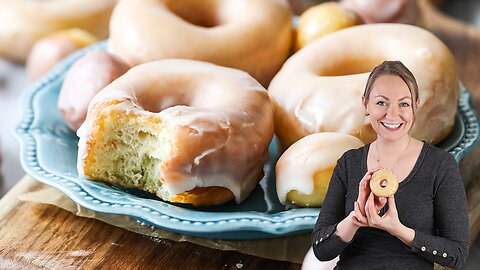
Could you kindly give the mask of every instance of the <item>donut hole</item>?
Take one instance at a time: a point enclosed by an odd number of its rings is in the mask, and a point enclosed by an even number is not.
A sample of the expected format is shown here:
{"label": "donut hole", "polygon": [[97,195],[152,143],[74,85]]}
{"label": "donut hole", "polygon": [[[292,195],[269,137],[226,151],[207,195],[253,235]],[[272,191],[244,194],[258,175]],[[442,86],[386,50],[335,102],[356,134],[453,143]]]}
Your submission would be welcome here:
{"label": "donut hole", "polygon": [[187,100],[180,98],[182,97],[176,97],[171,96],[163,98],[159,102],[158,100],[150,99],[142,100],[142,103],[140,104],[144,110],[154,113],[158,113],[168,108],[176,106],[188,106],[189,102]]}
{"label": "donut hole", "polygon": [[173,13],[185,21],[192,24],[200,27],[209,28],[215,27],[223,24],[228,16],[218,11],[221,8],[217,1],[208,1],[197,1],[199,0],[182,1],[172,0],[166,4],[168,9]]}
{"label": "donut hole", "polygon": [[380,187],[384,188],[387,187],[388,183],[389,182],[385,179],[384,179],[380,181]]}
{"label": "donut hole", "polygon": [[[225,107],[226,103],[241,102],[225,94],[225,87],[229,87],[220,82],[216,84],[211,83],[215,78],[206,76],[201,73],[197,77],[199,81],[191,79],[186,80],[180,77],[171,77],[168,79],[162,80],[161,84],[157,84],[151,88],[147,88],[137,91],[135,95],[135,103],[139,105],[143,110],[154,113],[158,113],[166,109],[179,106],[195,108],[203,110],[213,110]],[[213,98],[213,97],[222,96],[222,99]]]}
{"label": "donut hole", "polygon": [[319,70],[317,75],[322,76],[342,76],[359,74],[371,72],[372,69],[384,60],[376,58],[375,59],[371,58],[349,58],[345,57],[339,61],[333,61],[327,64],[320,70]]}
{"label": "donut hole", "polygon": [[[163,85],[156,85],[155,88],[146,88],[141,91],[137,91],[135,96],[136,100],[135,103],[139,105],[143,110],[153,113],[158,113],[168,108],[176,106],[189,106],[192,101],[186,90],[190,88],[189,84],[184,84],[176,86],[172,86],[169,82],[163,82]],[[176,89],[176,91],[170,91],[170,89]]]}

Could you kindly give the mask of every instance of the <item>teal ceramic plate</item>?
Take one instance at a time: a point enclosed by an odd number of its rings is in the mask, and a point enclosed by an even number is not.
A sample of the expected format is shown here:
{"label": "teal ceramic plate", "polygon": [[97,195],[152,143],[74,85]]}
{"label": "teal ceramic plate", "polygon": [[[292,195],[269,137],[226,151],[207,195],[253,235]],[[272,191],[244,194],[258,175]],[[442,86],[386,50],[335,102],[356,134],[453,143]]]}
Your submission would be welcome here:
{"label": "teal ceramic plate", "polygon": [[[277,237],[307,232],[313,228],[320,209],[287,209],[279,203],[275,189],[274,165],[279,156],[275,141],[270,146],[270,159],[265,165],[265,176],[251,195],[242,203],[238,205],[233,202],[220,206],[201,208],[193,208],[167,203],[150,194],[137,190],[125,189],[88,180],[78,177],[76,165],[78,139],[65,123],[57,107],[57,101],[62,82],[68,69],[80,57],[91,50],[104,50],[107,44],[101,43],[72,55],[41,81],[25,91],[21,102],[22,118],[16,129],[16,134],[21,144],[21,163],[26,172],[39,181],[57,188],[81,206],[100,212],[128,215],[144,224],[158,227],[179,233],[202,237],[226,239],[248,239]],[[479,123],[475,111],[471,108],[469,91],[463,90],[461,95],[455,129],[439,146],[451,152],[458,161],[474,147],[479,137]]]}

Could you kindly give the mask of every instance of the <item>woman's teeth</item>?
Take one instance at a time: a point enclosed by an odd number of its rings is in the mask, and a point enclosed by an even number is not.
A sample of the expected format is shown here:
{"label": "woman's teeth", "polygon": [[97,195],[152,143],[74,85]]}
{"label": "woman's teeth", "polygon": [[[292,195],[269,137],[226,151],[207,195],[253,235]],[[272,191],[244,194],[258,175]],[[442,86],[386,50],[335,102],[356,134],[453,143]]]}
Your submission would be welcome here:
{"label": "woman's teeth", "polygon": [[402,125],[400,124],[389,124],[381,122],[382,125],[389,129],[397,129]]}

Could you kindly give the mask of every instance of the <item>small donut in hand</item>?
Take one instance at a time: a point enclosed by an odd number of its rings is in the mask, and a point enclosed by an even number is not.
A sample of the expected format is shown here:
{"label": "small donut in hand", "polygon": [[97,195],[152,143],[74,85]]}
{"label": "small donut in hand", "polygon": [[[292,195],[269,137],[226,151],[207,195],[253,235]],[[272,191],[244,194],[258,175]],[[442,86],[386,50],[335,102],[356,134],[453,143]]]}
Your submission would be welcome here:
{"label": "small donut in hand", "polygon": [[378,197],[389,197],[396,193],[399,184],[396,176],[392,170],[388,169],[380,169],[373,174],[370,180],[370,188],[374,195]]}

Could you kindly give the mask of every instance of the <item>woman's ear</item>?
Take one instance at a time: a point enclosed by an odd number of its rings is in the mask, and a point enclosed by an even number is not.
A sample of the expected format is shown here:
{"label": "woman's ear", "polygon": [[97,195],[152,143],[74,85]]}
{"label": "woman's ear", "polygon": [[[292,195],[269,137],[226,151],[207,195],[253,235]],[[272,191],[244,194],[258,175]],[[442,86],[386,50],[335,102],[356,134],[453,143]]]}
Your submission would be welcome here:
{"label": "woman's ear", "polygon": [[362,103],[363,107],[365,110],[365,115],[368,115],[367,108],[367,104],[365,102],[365,96],[362,95]]}
{"label": "woman's ear", "polygon": [[414,110],[414,112],[419,108],[420,102],[418,99],[415,103],[415,107],[413,108]]}

